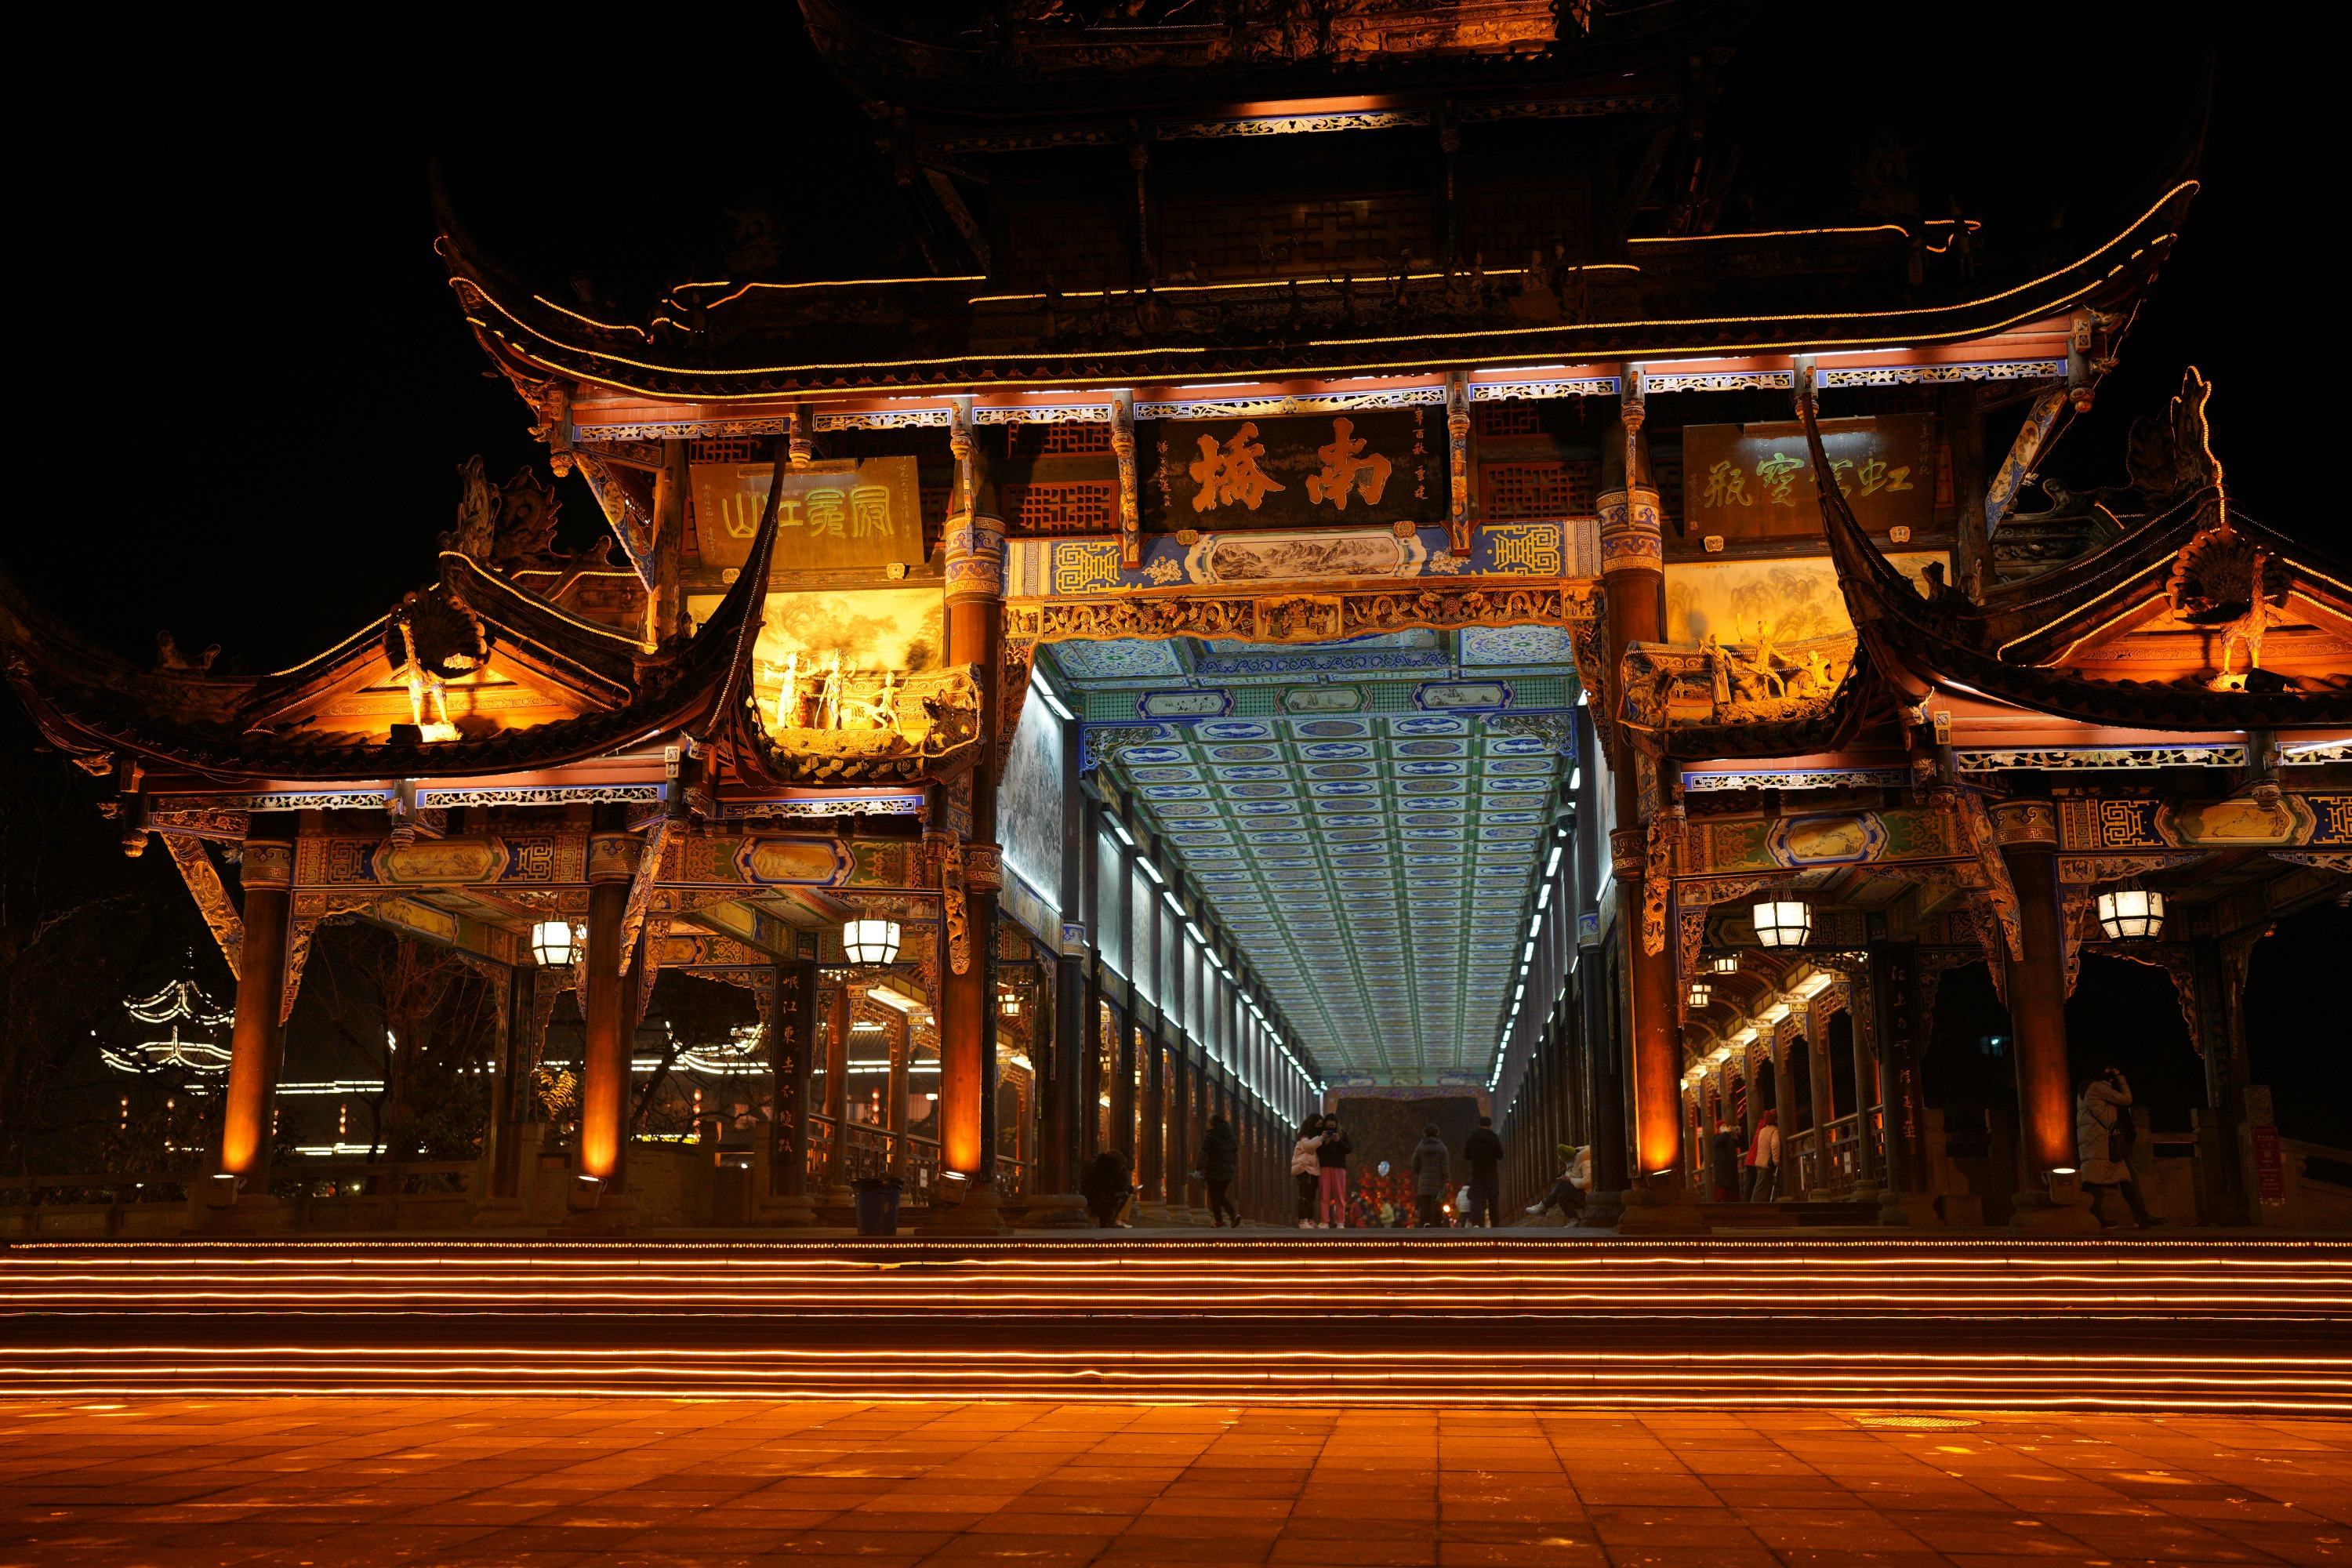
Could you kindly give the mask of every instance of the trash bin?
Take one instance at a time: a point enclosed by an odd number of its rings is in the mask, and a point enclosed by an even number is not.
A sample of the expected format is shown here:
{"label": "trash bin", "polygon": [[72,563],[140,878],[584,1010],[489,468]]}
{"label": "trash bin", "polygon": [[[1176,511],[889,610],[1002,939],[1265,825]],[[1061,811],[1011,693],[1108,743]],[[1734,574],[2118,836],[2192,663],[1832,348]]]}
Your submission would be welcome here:
{"label": "trash bin", "polygon": [[856,1180],[853,1184],[856,1208],[856,1232],[860,1237],[895,1237],[902,1183],[896,1177],[880,1178],[869,1177]]}

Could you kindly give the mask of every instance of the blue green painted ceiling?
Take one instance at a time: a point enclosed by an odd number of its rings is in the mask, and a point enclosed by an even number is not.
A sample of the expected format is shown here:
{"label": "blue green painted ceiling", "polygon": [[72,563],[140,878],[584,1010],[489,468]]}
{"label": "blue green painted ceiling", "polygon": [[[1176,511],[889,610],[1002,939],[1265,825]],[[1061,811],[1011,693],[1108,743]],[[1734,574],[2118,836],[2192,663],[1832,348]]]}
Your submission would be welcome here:
{"label": "blue green painted ceiling", "polygon": [[1407,1084],[1485,1080],[1524,938],[1531,884],[1545,851],[1578,689],[1563,631],[1530,626],[1406,632],[1298,647],[1175,639],[1057,644],[1046,655],[1091,736],[1119,732],[1108,766],[1202,894],[1328,1076]]}

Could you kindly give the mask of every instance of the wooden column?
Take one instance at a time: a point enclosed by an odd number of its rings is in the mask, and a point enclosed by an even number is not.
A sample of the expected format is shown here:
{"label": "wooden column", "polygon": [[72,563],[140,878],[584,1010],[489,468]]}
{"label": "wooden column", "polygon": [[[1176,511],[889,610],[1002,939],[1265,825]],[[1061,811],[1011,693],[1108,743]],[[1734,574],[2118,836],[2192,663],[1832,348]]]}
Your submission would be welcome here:
{"label": "wooden column", "polygon": [[1190,1224],[1194,1217],[1181,1150],[1190,1125],[1190,1106],[1197,1088],[1192,1064],[1181,1042],[1167,1048],[1163,1058],[1164,1086],[1163,1121],[1159,1132],[1164,1147],[1180,1152],[1168,1168],[1174,1173],[1167,1184],[1166,1205],[1171,1223]]}
{"label": "wooden column", "polygon": [[1158,1037],[1148,1036],[1140,1042],[1142,1079],[1139,1120],[1137,1179],[1141,1190],[1137,1200],[1142,1219],[1164,1224],[1170,1173],[1173,1170],[1163,1139],[1156,1135],[1164,1126],[1166,1051]]}
{"label": "wooden column", "polygon": [[1102,928],[1103,915],[1093,908],[1097,883],[1095,806],[1082,787],[1082,734],[1076,721],[1062,725],[1064,814],[1059,900],[1063,918],[1053,980],[1054,1008],[1048,1042],[1037,1059],[1042,1112],[1037,1184],[1024,1223],[1029,1226],[1081,1226],[1088,1221],[1076,1183],[1085,1164],[1085,1055],[1090,1045],[1088,1003],[1091,938]]}
{"label": "wooden column", "polygon": [[1881,1224],[1939,1224],[1926,1156],[1924,1112],[1919,1079],[1925,1032],[1918,1005],[1916,942],[1883,942],[1870,948],[1870,978],[1874,1031],[1878,1041],[1885,1133],[1886,1170]]}
{"label": "wooden column", "polygon": [[271,1138],[271,1107],[282,1056],[283,1034],[280,1017],[285,976],[293,870],[293,818],[291,814],[256,815],[244,847],[241,872],[244,942],[240,958],[217,1170],[233,1181],[217,1183],[209,1196],[221,1208],[241,1204],[257,1209],[271,1206],[267,1189]]}
{"label": "wooden column", "polygon": [[769,1011],[768,1051],[774,1089],[774,1109],[769,1137],[768,1189],[758,1207],[761,1218],[770,1223],[813,1225],[815,1206],[809,1180],[810,1083],[814,1053],[819,1047],[821,982],[814,956],[777,963],[772,975],[775,990]]}
{"label": "wooden column", "polygon": [[536,994],[541,972],[535,965],[517,964],[507,969],[504,1015],[499,1030],[488,1138],[488,1199],[495,1205],[514,1205],[520,1198],[520,1171],[527,1122],[528,1090],[521,1079],[530,1060]]}
{"label": "wooden column", "polygon": [[897,1012],[887,1034],[887,1074],[883,1121],[890,1173],[904,1180],[908,1167],[906,1137],[912,1024],[910,1016]]}
{"label": "wooden column", "polygon": [[580,1209],[596,1208],[606,1189],[617,1192],[624,1184],[628,1098],[633,1068],[634,1004],[638,974],[636,957],[622,952],[622,926],[643,843],[633,834],[618,830],[621,806],[598,805],[599,830],[590,836],[588,870],[590,898],[583,1021],[583,1058],[580,1095],[580,1130],[571,1206]]}
{"label": "wooden column", "polygon": [[979,668],[982,694],[979,758],[971,771],[971,842],[962,854],[967,928],[961,955],[951,932],[939,963],[940,994],[936,1001],[940,1043],[941,1176],[962,1175],[963,1197],[954,1209],[933,1223],[961,1233],[1002,1234],[1006,1231],[996,1190],[993,1116],[997,891],[1002,884],[1001,851],[996,844],[999,734],[1002,712],[1004,528],[995,513],[995,490],[972,424],[972,399],[955,398],[950,441],[957,460],[957,486],[942,540],[948,661]]}
{"label": "wooden column", "polygon": [[1142,1142],[1137,1121],[1136,1068],[1141,1046],[1139,1037],[1148,1032],[1132,1009],[1118,1034],[1109,1093],[1110,1147],[1127,1152],[1134,1169],[1139,1171],[1143,1162]]}
{"label": "wooden column", "polygon": [[826,1187],[821,1206],[836,1211],[854,1206],[855,1194],[848,1184],[848,1068],[849,1048],[856,994],[845,980],[833,988],[830,1028],[827,1040],[826,1111],[832,1129]]}
{"label": "wooden column", "polygon": [[2022,956],[2008,963],[2007,1000],[2015,1036],[2020,1119],[2021,1201],[2046,1195],[2048,1175],[2054,1170],[2072,1170],[2078,1163],[2067,1052],[2063,944],[2054,868],[2057,830],[2054,805],[2045,798],[2002,801],[1990,808],[1994,830],[2016,894]]}
{"label": "wooden column", "polygon": [[[1631,1003],[1626,1032],[1634,1099],[1633,1154],[1640,1177],[1664,1176],[1664,1187],[1677,1182],[1686,1162],[1681,1138],[1678,1045],[1671,938],[1652,953],[1643,933],[1649,821],[1666,803],[1657,796],[1669,787],[1652,773],[1645,799],[1643,765],[1629,743],[1615,749],[1614,821],[1611,847],[1619,892],[1617,928]],[[1596,498],[1601,574],[1607,603],[1608,668],[1615,671],[1629,643],[1661,640],[1664,589],[1661,507],[1642,432],[1644,416],[1637,369],[1628,366],[1620,421],[1603,440],[1603,492]]]}

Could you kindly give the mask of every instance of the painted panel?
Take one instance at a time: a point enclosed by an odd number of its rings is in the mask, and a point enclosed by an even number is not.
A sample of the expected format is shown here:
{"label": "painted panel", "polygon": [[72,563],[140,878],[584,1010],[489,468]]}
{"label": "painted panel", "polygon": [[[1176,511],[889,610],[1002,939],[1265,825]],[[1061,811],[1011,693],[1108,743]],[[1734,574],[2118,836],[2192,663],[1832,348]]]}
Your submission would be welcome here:
{"label": "painted panel", "polygon": [[[1665,568],[1666,641],[1685,647],[1701,647],[1710,634],[1726,645],[1750,643],[1763,630],[1780,645],[1815,637],[1853,636],[1853,627],[1831,559],[1822,556],[1667,563]],[[1888,552],[1889,563],[1925,588],[1925,569],[1930,562],[1948,565],[1948,554],[1938,552]]]}
{"label": "painted panel", "polygon": [[1059,900],[1063,861],[1064,774],[1064,726],[1040,701],[1025,702],[1005,758],[999,793],[999,837],[1007,859],[1045,899]]}

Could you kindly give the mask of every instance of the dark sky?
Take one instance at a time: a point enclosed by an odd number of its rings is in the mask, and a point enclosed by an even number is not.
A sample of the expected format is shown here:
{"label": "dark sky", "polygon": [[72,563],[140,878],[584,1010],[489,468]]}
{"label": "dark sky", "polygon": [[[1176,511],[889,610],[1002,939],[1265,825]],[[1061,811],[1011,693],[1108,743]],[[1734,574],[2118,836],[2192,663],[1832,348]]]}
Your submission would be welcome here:
{"label": "dark sky", "polygon": [[[630,21],[541,12],[529,37],[434,16],[300,34],[225,20],[141,26],[89,7],[54,13],[16,52],[16,402],[27,484],[0,553],[24,584],[87,630],[143,658],[157,626],[262,670],[323,648],[434,574],[433,542],[454,511],[457,464],[479,451],[497,479],[540,457],[522,408],[465,333],[435,255],[426,171],[435,158],[478,241],[553,292],[583,272],[592,291],[630,308],[727,251],[732,211],[780,212],[797,275],[834,276],[908,257],[867,123],[816,58],[788,6],[754,24],[698,13]],[[1924,151],[1922,188],[1943,176],[1974,210],[1999,210],[2007,180],[2079,179],[2081,212],[2136,198],[2134,126],[2175,124],[2202,31],[2135,5],[2048,25],[2058,6],[1970,11],[1952,33],[1903,35],[1890,7],[1769,9],[1734,69],[1734,99],[1758,118],[1746,180],[1771,204],[1805,198],[1804,158],[1887,128]],[[2098,409],[2054,465],[2079,483],[2118,479],[2122,427],[2173,391],[2189,362],[2214,376],[2217,443],[2242,505],[2291,528],[2320,413],[2295,397],[2298,358],[2335,359],[2322,285],[2316,123],[2298,82],[2315,49],[2269,50],[2236,27],[2224,40],[2204,195]],[[574,535],[593,531],[595,508],[575,479],[564,492]]]}

